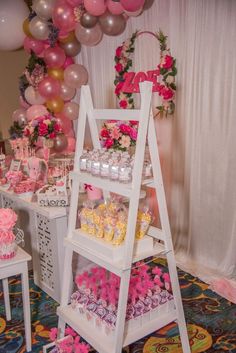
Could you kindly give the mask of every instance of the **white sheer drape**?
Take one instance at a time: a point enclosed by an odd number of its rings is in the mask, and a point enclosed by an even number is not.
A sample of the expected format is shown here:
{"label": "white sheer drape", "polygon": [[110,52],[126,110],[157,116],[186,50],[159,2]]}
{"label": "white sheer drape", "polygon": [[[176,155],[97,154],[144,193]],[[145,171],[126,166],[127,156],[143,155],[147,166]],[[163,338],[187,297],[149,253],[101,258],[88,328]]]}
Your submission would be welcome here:
{"label": "white sheer drape", "polygon": [[[116,48],[137,29],[155,31],[160,28],[168,35],[170,47],[178,62],[176,111],[174,118],[164,119],[156,122],[159,146],[163,164],[164,178],[167,190],[169,210],[171,214],[171,223],[176,252],[182,262],[192,260],[198,264],[195,269],[200,269],[199,265],[219,271],[228,276],[236,276],[236,257],[235,253],[236,243],[236,158],[235,154],[236,138],[235,107],[236,89],[236,0],[155,0],[153,6],[140,17],[129,20],[125,33],[118,37],[110,38],[106,37],[96,48],[84,48],[79,60],[88,68],[90,85],[96,107],[115,106],[115,101],[113,81],[115,76],[113,59]],[[159,62],[159,54],[158,43],[151,37],[141,36],[136,45],[134,70],[154,69]]]}

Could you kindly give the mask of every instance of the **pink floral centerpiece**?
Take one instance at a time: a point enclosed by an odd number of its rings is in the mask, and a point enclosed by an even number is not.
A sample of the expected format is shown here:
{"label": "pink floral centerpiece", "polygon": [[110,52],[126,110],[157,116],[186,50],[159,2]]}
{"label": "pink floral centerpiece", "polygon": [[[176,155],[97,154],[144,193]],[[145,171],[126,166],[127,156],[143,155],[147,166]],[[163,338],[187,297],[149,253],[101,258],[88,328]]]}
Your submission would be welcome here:
{"label": "pink floral centerpiece", "polygon": [[102,128],[100,132],[100,136],[101,142],[103,147],[108,148],[113,148],[113,149],[125,151],[136,145],[137,136],[138,132],[137,130],[138,126],[138,121],[131,121],[127,122],[110,120],[104,123]]}
{"label": "pink floral centerpiece", "polygon": [[0,211],[0,259],[7,259],[11,258],[15,256],[17,247],[15,241],[15,236],[13,232],[13,229],[15,225],[17,220],[17,216],[15,212],[12,210],[8,208],[1,208]]}

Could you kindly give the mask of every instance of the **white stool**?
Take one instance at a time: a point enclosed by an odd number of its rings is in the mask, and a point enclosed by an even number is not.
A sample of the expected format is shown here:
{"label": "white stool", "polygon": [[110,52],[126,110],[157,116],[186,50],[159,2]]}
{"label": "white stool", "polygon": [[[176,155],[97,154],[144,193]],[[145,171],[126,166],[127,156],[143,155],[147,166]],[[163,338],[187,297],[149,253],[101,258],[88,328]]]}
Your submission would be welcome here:
{"label": "white stool", "polygon": [[9,295],[8,284],[8,277],[21,274],[22,288],[23,307],[24,317],[25,330],[26,348],[27,352],[31,351],[31,325],[30,310],[29,291],[29,287],[28,270],[27,261],[31,261],[31,256],[22,249],[19,246],[17,250],[16,256],[10,259],[6,260],[0,260],[0,280],[3,279],[3,288],[6,317],[7,320],[11,320],[11,315]]}

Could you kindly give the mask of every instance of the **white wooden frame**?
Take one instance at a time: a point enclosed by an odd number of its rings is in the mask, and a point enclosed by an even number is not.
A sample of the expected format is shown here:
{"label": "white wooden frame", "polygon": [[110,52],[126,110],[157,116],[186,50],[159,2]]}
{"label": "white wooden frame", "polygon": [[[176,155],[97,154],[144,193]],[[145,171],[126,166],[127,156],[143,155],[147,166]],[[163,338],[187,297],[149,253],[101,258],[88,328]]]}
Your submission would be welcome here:
{"label": "white wooden frame", "polygon": [[[61,300],[61,304],[58,310],[60,332],[64,333],[65,322],[72,327],[90,344],[101,353],[120,353],[123,347],[156,330],[173,321],[178,321],[182,345],[184,353],[191,353],[190,349],[177,273],[166,202],[156,138],[154,122],[151,107],[152,83],[143,81],[140,85],[141,99],[141,108],[133,110],[94,109],[89,87],[84,85],[81,91],[80,114],[78,123],[77,138],[73,178],[72,194],[68,225],[68,233],[65,242],[65,261]],[[149,233],[153,238],[164,242],[164,251],[167,255],[167,259],[175,304],[175,308],[170,310],[159,317],[154,318],[138,329],[125,330],[125,320],[129,283],[132,264],[134,262],[133,253],[135,234],[135,229],[142,179],[142,173],[146,141],[148,141],[153,169],[153,180],[146,183],[155,188],[158,202],[162,229],[151,227]],[[103,258],[99,252],[93,251],[79,242],[79,231],[75,229],[76,224],[79,186],[80,182],[88,182],[105,190],[129,197],[130,201],[126,236],[125,241],[125,253],[122,261],[118,263]],[[138,136],[136,146],[132,183],[127,185],[105,180],[84,174],[79,169],[79,160],[83,150],[85,133],[85,127],[87,118],[89,126],[94,148],[100,148],[98,128],[96,123],[96,119],[129,120],[139,121]],[[110,271],[119,275],[121,279],[115,334],[107,337],[101,335],[101,331],[97,330],[83,317],[76,312],[68,305],[72,278],[72,258],[73,252],[78,253]],[[141,259],[154,255],[145,253]]]}

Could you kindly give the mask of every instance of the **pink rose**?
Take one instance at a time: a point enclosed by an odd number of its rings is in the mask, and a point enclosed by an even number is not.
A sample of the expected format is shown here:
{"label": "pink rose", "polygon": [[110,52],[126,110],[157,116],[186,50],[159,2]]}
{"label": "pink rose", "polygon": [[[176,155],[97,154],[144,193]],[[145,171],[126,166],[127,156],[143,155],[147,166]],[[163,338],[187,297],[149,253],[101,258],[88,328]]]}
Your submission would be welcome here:
{"label": "pink rose", "polygon": [[39,136],[43,136],[47,135],[48,131],[48,126],[42,122],[39,123],[39,128],[38,130]]}
{"label": "pink rose", "polygon": [[130,125],[134,125],[132,126],[138,125],[138,121],[129,121]]}
{"label": "pink rose", "polygon": [[131,129],[131,130],[129,134],[129,136],[130,136],[132,140],[136,140],[137,138],[137,130],[132,128]]}
{"label": "pink rose", "polygon": [[173,63],[173,57],[169,55],[166,55],[164,59],[164,64],[163,62],[162,67],[166,69],[170,69],[172,67]]}
{"label": "pink rose", "polygon": [[103,128],[100,132],[101,137],[106,138],[110,136],[109,133],[109,131],[107,129]]}
{"label": "pink rose", "polygon": [[122,100],[119,102],[119,106],[124,109],[126,109],[128,105],[127,101],[126,100]]}
{"label": "pink rose", "polygon": [[110,138],[109,138],[105,141],[104,146],[104,147],[108,148],[108,149],[112,147],[113,145],[113,140]]}
{"label": "pink rose", "polygon": [[116,50],[116,55],[119,59],[120,58],[122,51],[122,46],[119,46]]}
{"label": "pink rose", "polygon": [[118,73],[122,71],[123,69],[123,68],[122,64],[118,63],[115,65],[115,69]]}
{"label": "pink rose", "polygon": [[113,130],[112,130],[110,135],[111,137],[112,138],[116,140],[120,137],[120,133],[119,128],[116,127],[115,126]]}
{"label": "pink rose", "polygon": [[49,135],[50,140],[51,139],[54,139],[56,137],[56,133],[55,132],[51,132]]}
{"label": "pink rose", "polygon": [[54,129],[55,132],[60,132],[61,131],[61,127],[60,124],[56,123],[55,122]]}
{"label": "pink rose", "polygon": [[17,220],[17,216],[15,212],[12,210],[8,208],[3,208],[1,209],[0,210],[0,230],[3,231],[10,231],[14,226]]}
{"label": "pink rose", "polygon": [[163,88],[161,92],[161,97],[162,95],[163,99],[168,100],[172,99],[174,95],[174,92],[169,88]]}
{"label": "pink rose", "polygon": [[131,131],[132,128],[128,125],[124,124],[121,124],[119,128],[120,128],[120,131],[124,134],[128,134],[129,135]]}
{"label": "pink rose", "polygon": [[30,130],[27,128],[25,128],[24,132],[24,136],[27,136],[27,138],[30,134]]}

